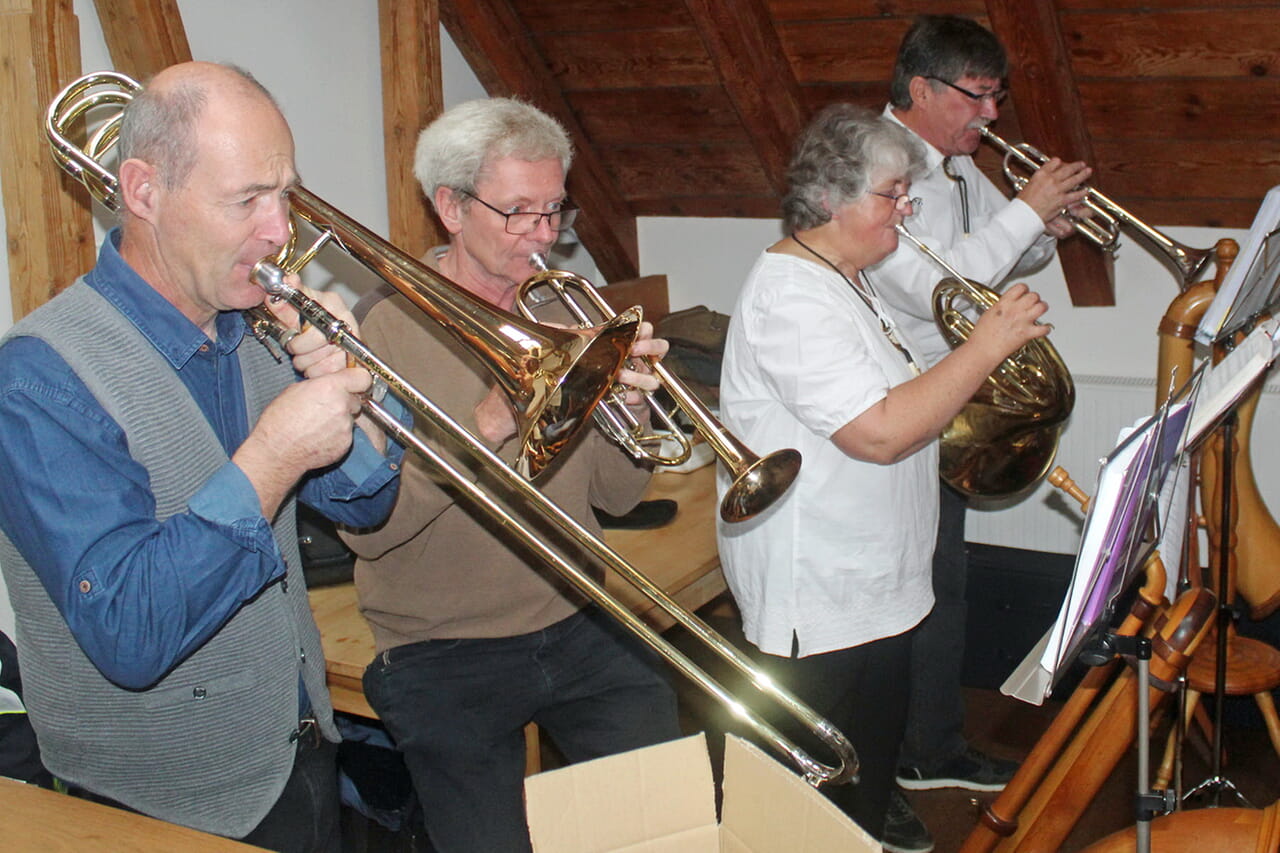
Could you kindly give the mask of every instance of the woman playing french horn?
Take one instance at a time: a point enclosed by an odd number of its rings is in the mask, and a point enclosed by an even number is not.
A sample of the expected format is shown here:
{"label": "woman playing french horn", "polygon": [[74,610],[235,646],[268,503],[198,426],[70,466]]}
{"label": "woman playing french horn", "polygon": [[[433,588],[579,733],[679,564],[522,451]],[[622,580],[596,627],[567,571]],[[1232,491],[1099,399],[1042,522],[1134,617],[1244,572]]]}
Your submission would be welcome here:
{"label": "woman playing french horn", "polygon": [[720,552],[730,586],[741,610],[746,638],[762,652],[766,668],[850,736],[862,760],[861,783],[828,791],[837,804],[874,835],[881,836],[906,714],[910,632],[934,604],[929,575],[938,508],[937,436],[1003,358],[1050,329],[1037,323],[1047,306],[1023,285],[1015,285],[981,318],[971,338],[931,369],[923,370],[918,350],[892,323],[862,271],[898,247],[897,227],[912,214],[911,182],[923,166],[923,148],[903,127],[852,105],[836,104],[824,109],[801,135],[790,165],[782,213],[787,236],[761,253],[744,286],[730,324],[721,385],[722,414],[730,429],[760,451],[795,446],[807,461],[791,490],[755,520],[719,527]]}

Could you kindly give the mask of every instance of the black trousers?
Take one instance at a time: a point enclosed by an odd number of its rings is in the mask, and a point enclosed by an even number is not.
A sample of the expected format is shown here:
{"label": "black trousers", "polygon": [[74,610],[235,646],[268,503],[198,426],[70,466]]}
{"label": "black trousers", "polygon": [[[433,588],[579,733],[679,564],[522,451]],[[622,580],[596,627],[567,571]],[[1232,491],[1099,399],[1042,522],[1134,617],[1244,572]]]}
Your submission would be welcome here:
{"label": "black trousers", "polygon": [[[890,793],[895,783],[898,752],[903,734],[908,697],[907,673],[911,652],[911,631],[846,649],[799,658],[759,654],[763,666],[799,698],[841,730],[855,747],[860,764],[858,784],[825,786],[820,790],[873,837],[881,837]],[[795,726],[779,720],[780,729],[792,734]],[[815,746],[813,755],[824,762],[828,755]],[[806,744],[812,739],[796,734],[797,743]]]}
{"label": "black trousers", "polygon": [[940,488],[939,526],[932,566],[932,581],[936,604],[912,635],[911,693],[901,763],[931,768],[961,754],[967,745],[963,735],[964,703],[961,680],[964,654],[967,611],[966,597],[968,564],[965,546],[966,498],[943,483]]}

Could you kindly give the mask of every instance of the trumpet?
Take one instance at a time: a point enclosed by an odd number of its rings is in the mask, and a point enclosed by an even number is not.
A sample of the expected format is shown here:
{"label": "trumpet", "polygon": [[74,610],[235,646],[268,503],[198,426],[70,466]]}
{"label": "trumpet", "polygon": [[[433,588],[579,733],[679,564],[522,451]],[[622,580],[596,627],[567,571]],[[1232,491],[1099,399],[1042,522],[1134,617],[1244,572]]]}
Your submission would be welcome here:
{"label": "trumpet", "polygon": [[[255,264],[252,276],[268,295],[288,301],[306,322],[323,332],[328,340],[374,376],[376,384],[404,404],[419,424],[432,427],[448,446],[465,452],[499,488],[488,491],[398,420],[373,394],[362,399],[361,409],[392,438],[420,456],[451,485],[600,608],[614,618],[796,766],[808,783],[814,786],[854,782],[858,768],[856,752],[844,734],[753,665],[746,656],[558,506],[368,348],[343,321],[285,280],[286,269],[272,257]],[[836,761],[826,765],[808,754],[720,684],[622,604],[576,562],[585,557],[614,572],[671,617],[832,751]],[[58,162],[89,188],[91,194],[110,209],[118,209],[117,178],[98,161],[112,145],[97,147],[92,158],[65,136],[70,123],[98,104],[126,105],[141,87],[123,74],[90,74],[71,84],[52,102],[45,128]],[[361,259],[379,254],[384,245],[359,245],[371,235],[335,211],[314,209],[328,224],[329,242]],[[412,279],[419,265],[396,250],[382,267],[386,282],[401,293],[430,301],[439,282]],[[284,328],[269,311],[259,306],[244,313],[254,335],[283,345],[297,330]],[[117,87],[110,97],[84,94],[98,84]],[[537,531],[550,525],[558,535],[555,542],[545,540]],[[290,202],[314,200],[312,194],[290,194]],[[604,371],[609,382],[618,367]],[[625,359],[630,340],[620,352]],[[119,123],[118,113],[107,122]],[[309,258],[320,248],[313,244]]]}
{"label": "trumpet", "polygon": [[[956,490],[972,498],[995,498],[1021,493],[1047,474],[1056,454],[1059,439],[1074,406],[1075,390],[1071,374],[1054,346],[1044,337],[1029,341],[1003,361],[944,430],[940,440],[940,477]],[[948,275],[936,285],[933,294],[934,315],[944,338],[953,348],[967,340],[974,324],[956,303],[967,301],[984,312],[1000,299],[994,291],[965,277],[901,224],[895,230]]]}
{"label": "trumpet", "polygon": [[[1128,225],[1164,254],[1175,266],[1181,276],[1181,289],[1185,289],[1198,278],[1213,255],[1213,249],[1193,249],[1173,240],[1158,230],[1150,226],[1097,189],[1090,187],[1082,203],[1090,212],[1089,216],[1067,215],[1077,232],[1111,255],[1117,250],[1121,224]],[[1050,157],[1027,143],[1010,144],[985,126],[980,129],[981,135],[1004,153],[1002,169],[1006,178],[1019,193],[1029,180],[1013,170],[1013,162],[1034,174]]]}
{"label": "trumpet", "polygon": [[[732,481],[719,506],[720,517],[727,522],[739,522],[753,517],[776,501],[795,479],[801,466],[801,455],[796,449],[781,449],[760,458],[725,428],[700,399],[657,359],[647,357],[646,362],[679,409],[686,415],[719,459],[726,465]],[[642,395],[651,415],[665,428],[655,432],[642,425],[625,404],[621,389],[615,389],[595,410],[596,423],[604,433],[629,452],[636,459],[666,466],[681,465],[691,454],[692,444],[666,408],[650,392]],[[612,318],[616,313],[589,280],[572,272],[550,269],[543,255],[535,253],[529,261],[539,272],[522,283],[515,303],[524,317],[534,321],[533,294],[541,287],[548,287],[582,327],[590,328],[595,322],[571,291],[577,291],[602,319]],[[665,439],[674,442],[676,450],[665,452],[661,449]]]}

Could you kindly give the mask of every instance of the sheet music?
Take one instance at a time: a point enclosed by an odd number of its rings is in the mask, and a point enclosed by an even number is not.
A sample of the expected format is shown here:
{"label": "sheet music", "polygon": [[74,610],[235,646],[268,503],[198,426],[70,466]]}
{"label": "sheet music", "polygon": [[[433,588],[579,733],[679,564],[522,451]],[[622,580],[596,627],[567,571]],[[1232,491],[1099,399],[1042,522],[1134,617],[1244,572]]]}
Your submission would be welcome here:
{"label": "sheet music", "polygon": [[1240,328],[1239,324],[1275,303],[1277,276],[1280,272],[1280,234],[1280,185],[1268,191],[1261,204],[1244,245],[1225,277],[1216,296],[1203,317],[1195,333],[1195,341],[1208,346],[1224,334]]}
{"label": "sheet music", "polygon": [[1277,338],[1280,333],[1280,320],[1273,318],[1262,322],[1233,350],[1218,363],[1204,369],[1196,404],[1191,420],[1186,442],[1187,448],[1196,446],[1275,360],[1280,349]]}
{"label": "sheet music", "polygon": [[1194,394],[1164,408],[1121,434],[1116,447],[1101,465],[1072,580],[1054,625],[1002,686],[1002,692],[1029,703],[1040,705],[1051,691],[1054,683],[1078,653],[1086,639],[1139,568],[1143,548],[1154,547],[1164,526],[1159,499],[1170,471],[1180,457]]}

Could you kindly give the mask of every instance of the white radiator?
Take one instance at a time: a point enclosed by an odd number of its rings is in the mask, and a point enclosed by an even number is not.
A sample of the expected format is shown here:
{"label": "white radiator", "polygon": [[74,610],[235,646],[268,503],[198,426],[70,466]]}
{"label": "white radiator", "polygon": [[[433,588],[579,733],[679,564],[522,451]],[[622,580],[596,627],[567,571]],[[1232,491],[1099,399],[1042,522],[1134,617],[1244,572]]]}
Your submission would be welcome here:
{"label": "white radiator", "polygon": [[[1093,494],[1100,461],[1115,447],[1120,430],[1151,414],[1155,398],[1154,379],[1075,375],[1077,399],[1072,418],[1062,436],[1055,464],[1063,466],[1086,493]],[[972,542],[1050,552],[1075,554],[1078,547],[1083,520],[1078,504],[1045,482],[1027,497],[1012,506],[975,509],[967,514],[966,538]],[[1273,374],[1264,391],[1250,439],[1254,471],[1265,499],[1272,509],[1280,505],[1280,443],[1274,439],[1280,432],[1280,379]]]}

